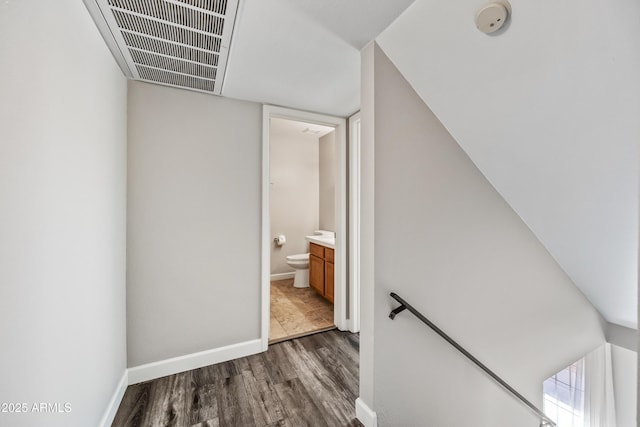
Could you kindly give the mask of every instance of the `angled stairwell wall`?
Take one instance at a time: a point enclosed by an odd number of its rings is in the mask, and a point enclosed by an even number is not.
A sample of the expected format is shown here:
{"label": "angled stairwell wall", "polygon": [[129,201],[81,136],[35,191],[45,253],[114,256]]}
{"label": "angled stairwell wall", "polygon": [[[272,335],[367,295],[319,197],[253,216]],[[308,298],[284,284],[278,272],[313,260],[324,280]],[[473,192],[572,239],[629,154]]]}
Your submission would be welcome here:
{"label": "angled stairwell wall", "polygon": [[537,427],[540,423],[535,416],[411,315],[405,312],[391,322],[388,311],[397,305],[387,296],[391,290],[397,292],[535,404],[542,406],[542,381],[605,341],[601,317],[515,212],[496,191],[376,44],[371,44],[363,51],[363,194],[370,194],[363,201],[373,207],[364,211],[363,224],[371,224],[373,251],[363,251],[363,273],[374,285],[363,290],[361,349],[362,366],[361,397],[377,414],[379,426],[450,426],[505,427],[510,426]]}

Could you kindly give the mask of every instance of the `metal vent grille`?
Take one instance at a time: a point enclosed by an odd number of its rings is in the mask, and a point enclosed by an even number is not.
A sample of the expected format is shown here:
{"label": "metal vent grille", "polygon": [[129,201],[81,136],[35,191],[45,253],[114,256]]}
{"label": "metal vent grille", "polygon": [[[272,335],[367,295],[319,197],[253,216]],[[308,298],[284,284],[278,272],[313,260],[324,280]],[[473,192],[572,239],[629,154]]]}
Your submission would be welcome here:
{"label": "metal vent grille", "polygon": [[[239,0],[94,0],[102,14],[92,13],[107,42],[115,40],[115,46],[111,45],[112,50],[123,67],[126,74],[135,79],[217,94],[221,94],[222,85],[237,8]],[[104,23],[109,34],[105,34]]]}
{"label": "metal vent grille", "polygon": [[186,4],[216,13],[223,15],[226,15],[227,5],[227,0],[176,0],[182,3]]}
{"label": "metal vent grille", "polygon": [[216,68],[201,65],[176,59],[169,57],[157,55],[148,52],[132,50],[131,53],[134,60],[137,64],[141,64],[160,69],[169,70],[181,73],[209,79],[215,80],[216,76]]}
{"label": "metal vent grille", "polygon": [[168,42],[132,33],[122,32],[126,45],[132,48],[145,51],[156,52],[165,55],[201,63],[206,65],[217,66],[219,55],[214,53]]}
{"label": "metal vent grille", "polygon": [[144,18],[140,16],[122,12],[118,10],[114,10],[113,12],[119,27],[124,30],[140,33],[182,44],[203,48],[205,50],[217,52],[220,48],[221,38],[204,33],[195,31],[172,25],[160,21]]}
{"label": "metal vent grille", "polygon": [[116,10],[116,8],[165,21],[182,26],[221,36],[223,28],[224,20],[222,17],[216,16],[191,8],[177,5],[173,3],[153,1],[151,0],[109,0],[109,4]]}
{"label": "metal vent grille", "polygon": [[140,65],[137,65],[136,67],[142,79],[163,83],[174,86],[186,87],[204,91],[213,92],[215,88],[215,81],[202,79],[191,76],[169,72]]}

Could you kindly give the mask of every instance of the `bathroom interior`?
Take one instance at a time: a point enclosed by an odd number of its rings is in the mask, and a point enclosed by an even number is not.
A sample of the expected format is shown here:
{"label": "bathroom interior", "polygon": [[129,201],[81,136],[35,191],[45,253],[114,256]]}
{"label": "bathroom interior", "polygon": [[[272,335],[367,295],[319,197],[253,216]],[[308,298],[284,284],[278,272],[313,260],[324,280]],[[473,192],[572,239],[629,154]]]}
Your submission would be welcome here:
{"label": "bathroom interior", "polygon": [[335,223],[336,147],[334,128],[286,119],[270,118],[270,229],[272,238],[270,256],[270,317],[269,344],[274,343],[334,328],[334,269]]}

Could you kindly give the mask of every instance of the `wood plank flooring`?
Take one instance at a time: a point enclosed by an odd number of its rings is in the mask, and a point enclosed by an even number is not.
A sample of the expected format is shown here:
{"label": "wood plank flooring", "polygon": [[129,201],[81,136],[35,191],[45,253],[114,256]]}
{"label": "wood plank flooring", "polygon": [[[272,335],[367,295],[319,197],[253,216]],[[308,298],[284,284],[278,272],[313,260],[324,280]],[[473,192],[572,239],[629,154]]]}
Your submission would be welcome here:
{"label": "wood plank flooring", "polygon": [[273,343],[307,334],[312,332],[334,328],[334,306],[311,288],[293,288],[293,278],[271,282],[270,313],[270,323],[269,342]]}
{"label": "wood plank flooring", "polygon": [[363,426],[355,418],[354,402],[358,396],[359,337],[355,334],[333,330],[269,346],[267,352],[162,378],[128,387],[113,423],[112,427],[304,427],[358,427]]}

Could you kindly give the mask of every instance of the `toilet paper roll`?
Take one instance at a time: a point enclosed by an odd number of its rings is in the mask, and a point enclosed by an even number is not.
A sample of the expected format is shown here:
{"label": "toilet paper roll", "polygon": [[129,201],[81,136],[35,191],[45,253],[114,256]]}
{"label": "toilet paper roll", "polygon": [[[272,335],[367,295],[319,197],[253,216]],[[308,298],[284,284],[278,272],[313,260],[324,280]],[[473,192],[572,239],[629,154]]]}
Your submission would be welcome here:
{"label": "toilet paper roll", "polygon": [[274,238],[274,240],[277,246],[283,246],[286,242],[286,237],[283,235],[278,235],[278,236]]}

